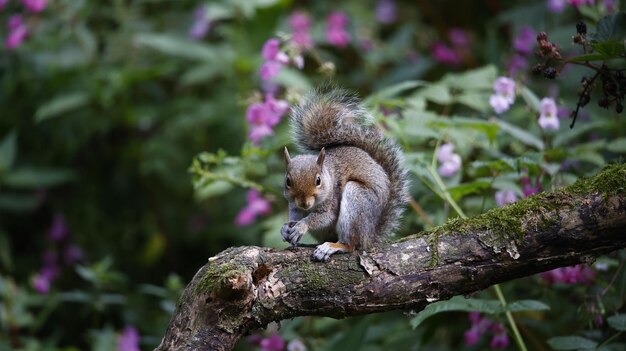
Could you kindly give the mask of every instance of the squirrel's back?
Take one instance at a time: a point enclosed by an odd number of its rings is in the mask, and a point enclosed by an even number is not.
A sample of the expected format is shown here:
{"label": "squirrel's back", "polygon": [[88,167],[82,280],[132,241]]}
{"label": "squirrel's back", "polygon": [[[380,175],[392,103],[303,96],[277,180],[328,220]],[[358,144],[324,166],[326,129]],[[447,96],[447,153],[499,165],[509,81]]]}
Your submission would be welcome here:
{"label": "squirrel's back", "polygon": [[[344,90],[325,88],[317,90],[305,97],[302,103],[292,109],[291,118],[292,130],[296,144],[303,152],[316,153],[323,148],[331,148],[339,146],[351,146],[359,148],[371,156],[383,169],[387,175],[389,182],[389,199],[383,206],[379,225],[380,235],[388,235],[395,231],[400,223],[404,206],[408,200],[408,176],[402,165],[403,160],[401,148],[392,140],[388,138],[375,126],[373,117],[361,106],[358,98]],[[360,165],[353,164],[346,167]]]}

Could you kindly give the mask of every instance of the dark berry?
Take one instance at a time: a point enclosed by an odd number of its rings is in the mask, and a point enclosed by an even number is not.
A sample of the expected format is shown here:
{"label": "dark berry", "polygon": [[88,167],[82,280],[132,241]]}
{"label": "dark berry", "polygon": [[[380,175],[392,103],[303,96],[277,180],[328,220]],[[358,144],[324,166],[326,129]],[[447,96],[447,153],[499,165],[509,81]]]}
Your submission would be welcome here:
{"label": "dark berry", "polygon": [[557,74],[557,70],[555,68],[551,67],[548,67],[544,69],[543,73],[544,77],[549,79],[553,79],[555,78]]}
{"label": "dark berry", "polygon": [[604,97],[598,101],[598,105],[603,108],[608,109],[609,105],[609,99],[605,97]]}
{"label": "dark berry", "polygon": [[545,67],[543,64],[536,64],[536,65],[532,67],[531,72],[536,75],[538,75],[543,72],[543,71]]}
{"label": "dark berry", "polygon": [[576,33],[578,34],[574,35],[573,40],[574,43],[579,44],[584,43],[584,38],[580,33]]}
{"label": "dark berry", "polygon": [[583,35],[587,33],[587,27],[585,23],[581,21],[577,23],[576,26],[577,33],[582,34],[584,34]]}
{"label": "dark berry", "polygon": [[545,32],[540,32],[537,36],[537,41],[546,41],[547,39],[547,33]]}
{"label": "dark berry", "polygon": [[616,111],[617,113],[621,113],[623,110],[623,106],[622,104],[618,102],[616,105]]}

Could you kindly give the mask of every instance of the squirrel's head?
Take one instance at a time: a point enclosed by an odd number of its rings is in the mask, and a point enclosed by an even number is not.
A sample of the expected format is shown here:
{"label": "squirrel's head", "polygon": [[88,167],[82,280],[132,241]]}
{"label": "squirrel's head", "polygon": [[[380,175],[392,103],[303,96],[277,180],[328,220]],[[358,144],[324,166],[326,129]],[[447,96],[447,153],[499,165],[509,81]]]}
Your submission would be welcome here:
{"label": "squirrel's head", "polygon": [[318,156],[310,155],[301,155],[291,158],[286,146],[284,152],[286,167],[284,194],[288,201],[293,202],[300,210],[310,210],[325,199],[331,191],[332,186],[329,173],[324,165],[325,151],[323,147]]}

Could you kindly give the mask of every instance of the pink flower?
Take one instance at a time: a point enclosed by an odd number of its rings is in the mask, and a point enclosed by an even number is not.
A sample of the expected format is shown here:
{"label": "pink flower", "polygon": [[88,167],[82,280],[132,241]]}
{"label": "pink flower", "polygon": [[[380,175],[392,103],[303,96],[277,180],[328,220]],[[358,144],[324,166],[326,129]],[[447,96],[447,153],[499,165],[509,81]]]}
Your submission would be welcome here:
{"label": "pink flower", "polygon": [[525,71],[528,67],[528,59],[522,55],[516,54],[509,59],[507,67],[508,72],[510,76],[514,76],[520,71]]}
{"label": "pink flower", "polygon": [[261,67],[260,71],[260,75],[263,80],[268,80],[274,77],[279,73],[283,66],[283,64],[277,61],[269,61],[264,63]]}
{"label": "pink flower", "polygon": [[547,2],[547,6],[550,11],[554,13],[560,13],[564,10],[565,6],[565,0],[548,0]]}
{"label": "pink flower", "polygon": [[275,99],[272,94],[266,94],[264,103],[254,103],[249,106],[246,112],[246,119],[252,127],[249,137],[256,146],[261,139],[273,133],[272,128],[278,124],[283,116],[290,109],[287,101]]}
{"label": "pink flower", "polygon": [[438,62],[442,64],[449,65],[453,66],[458,65],[462,62],[460,56],[452,49],[443,43],[441,42],[435,42],[431,48],[431,53],[434,59]]}
{"label": "pink flower", "polygon": [[38,13],[42,11],[45,8],[47,4],[47,0],[21,0],[23,5],[30,11],[34,13]]}
{"label": "pink flower", "polygon": [[236,217],[235,222],[238,226],[245,226],[253,223],[258,215],[268,215],[271,211],[271,207],[269,201],[262,197],[260,192],[255,189],[250,189],[247,194],[247,206],[242,209]]}
{"label": "pink flower", "polygon": [[447,143],[440,146],[437,155],[437,159],[442,163],[438,170],[441,175],[445,177],[449,177],[455,174],[460,169],[461,165],[461,157],[457,154],[453,152],[454,145]]}
{"label": "pink flower", "polygon": [[65,263],[66,264],[71,266],[77,262],[82,260],[84,256],[84,252],[83,251],[78,245],[74,244],[69,244],[65,247],[63,255]]}
{"label": "pink flower", "polygon": [[538,119],[538,122],[541,128],[545,130],[559,130],[559,120],[557,117],[557,107],[554,99],[545,97],[541,100],[540,105],[540,115]]}
{"label": "pink flower", "polygon": [[4,9],[4,8],[8,2],[10,0],[0,0],[0,10]]}
{"label": "pink flower", "polygon": [[277,334],[274,334],[269,337],[262,340],[261,339],[260,346],[262,351],[283,351],[285,348],[285,341],[281,336]]}
{"label": "pink flower", "polygon": [[287,345],[287,351],[307,351],[307,348],[305,344],[299,339],[292,339]]}
{"label": "pink flower", "polygon": [[140,336],[136,328],[129,325],[125,327],[122,333],[119,337],[117,351],[140,351],[139,344]]}
{"label": "pink flower", "polygon": [[21,15],[13,15],[9,18],[8,23],[9,32],[5,43],[5,47],[10,50],[14,49],[20,45],[25,40],[28,35],[28,29],[23,20]]}
{"label": "pink flower", "polygon": [[495,323],[487,318],[483,318],[478,311],[471,311],[468,316],[470,320],[471,324],[471,328],[465,331],[464,336],[466,346],[470,347],[478,343],[483,334],[485,334],[489,329],[493,327]]}
{"label": "pink flower", "polygon": [[523,177],[520,181],[523,187],[522,191],[524,196],[524,197],[528,197],[542,191],[541,182],[540,184],[539,178],[536,182],[535,186],[532,185],[532,181],[527,177]]}
{"label": "pink flower", "polygon": [[275,38],[271,38],[266,41],[263,46],[262,51],[262,56],[265,60],[272,61],[270,60],[275,60],[277,56],[280,51],[280,42],[279,40]]}
{"label": "pink flower", "polygon": [[43,294],[48,294],[50,289],[50,280],[42,275],[38,274],[32,277],[31,284],[32,286],[38,293]]}
{"label": "pink flower", "polygon": [[262,56],[266,61],[262,66],[260,70],[260,75],[263,80],[268,80],[274,77],[279,73],[283,66],[289,63],[289,58],[286,53],[280,51],[280,41],[275,38],[271,38],[266,41],[263,46],[262,51]]}
{"label": "pink flower", "polygon": [[513,202],[517,201],[517,196],[514,191],[508,190],[503,190],[495,193],[495,197],[497,206],[501,207],[507,204],[513,203]]}
{"label": "pink flower", "polygon": [[309,17],[306,13],[302,12],[293,12],[289,17],[288,22],[292,29],[292,36],[291,41],[297,46],[303,48],[309,48],[313,46],[313,41],[310,34],[311,25],[311,21]]}
{"label": "pink flower", "polygon": [[348,22],[348,18],[346,14],[339,11],[335,11],[330,14],[327,18],[327,22],[326,37],[328,43],[334,46],[342,48],[347,46],[350,41],[350,34],[346,31],[346,27]]}

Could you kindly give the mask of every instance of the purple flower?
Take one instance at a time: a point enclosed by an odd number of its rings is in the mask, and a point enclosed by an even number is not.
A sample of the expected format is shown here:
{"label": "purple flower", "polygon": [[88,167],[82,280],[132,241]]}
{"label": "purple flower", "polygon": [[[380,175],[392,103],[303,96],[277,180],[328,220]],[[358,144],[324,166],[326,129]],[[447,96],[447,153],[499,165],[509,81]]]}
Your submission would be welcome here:
{"label": "purple flower", "polygon": [[565,5],[565,0],[547,0],[547,6],[550,11],[554,13],[559,13],[563,12],[564,9],[566,4]]}
{"label": "purple flower", "polygon": [[466,31],[460,28],[451,28],[448,32],[448,37],[450,41],[455,47],[463,49],[468,48],[470,43],[470,39],[469,36]]}
{"label": "purple flower", "polygon": [[467,347],[471,347],[479,342],[482,335],[477,328],[473,327],[471,327],[471,328],[465,331],[464,334],[465,344]]}
{"label": "purple flower", "polygon": [[397,18],[397,6],[394,0],[378,0],[375,11],[376,19],[381,23],[386,24],[390,24],[395,22]]}
{"label": "purple flower", "polygon": [[28,29],[23,20],[21,15],[13,15],[9,18],[8,23],[9,32],[5,43],[5,47],[10,50],[17,48],[24,41],[28,35]]}
{"label": "purple flower", "polygon": [[514,76],[520,71],[526,71],[528,67],[528,59],[525,57],[521,55],[517,54],[514,54],[510,59],[507,66],[507,69],[510,76]]}
{"label": "purple flower", "polygon": [[497,206],[501,207],[514,202],[517,201],[517,196],[514,191],[510,190],[503,190],[495,193],[495,197]]}
{"label": "purple flower", "polygon": [[443,43],[441,42],[435,42],[431,48],[431,53],[434,59],[438,62],[442,64],[449,65],[453,66],[458,65],[462,62],[460,56],[452,49]]}
{"label": "purple flower", "polygon": [[194,12],[194,20],[188,32],[189,37],[194,39],[199,40],[203,39],[208,33],[211,27],[211,22],[208,16],[208,13],[206,5],[198,6]]}
{"label": "purple flower", "polygon": [[459,155],[453,152],[454,146],[453,144],[447,143],[440,146],[437,155],[437,159],[442,163],[438,171],[441,175],[445,177],[449,177],[453,175],[460,169],[461,165],[461,159]]}
{"label": "purple flower", "polygon": [[253,223],[258,215],[265,215],[270,213],[271,209],[269,201],[262,197],[260,192],[255,189],[250,189],[247,194],[247,206],[242,209],[238,214],[234,222],[239,226],[245,226]]}
{"label": "purple flower", "polygon": [[31,282],[32,287],[39,293],[42,294],[48,294],[50,289],[50,280],[44,276],[40,274],[36,274],[36,275],[32,277]]}
{"label": "purple flower", "polygon": [[279,40],[275,38],[271,38],[266,41],[263,46],[262,51],[262,57],[266,60],[268,61],[275,60],[278,55],[280,51],[280,42]]}
{"label": "purple flower", "polygon": [[593,5],[594,1],[595,0],[566,0],[568,4],[574,7],[577,7],[588,4],[589,5]]}
{"label": "purple flower", "polygon": [[130,325],[125,327],[122,333],[119,337],[117,351],[140,351],[139,344],[140,336],[136,328]]}
{"label": "purple flower", "polygon": [[479,312],[475,311],[471,311],[468,316],[470,320],[471,324],[470,329],[466,330],[464,334],[465,343],[468,348],[478,343],[483,334],[485,334],[494,324],[494,322],[488,319],[481,316]]}
{"label": "purple flower", "polygon": [[279,73],[283,66],[283,64],[277,61],[269,61],[264,63],[261,67],[260,71],[260,75],[263,80],[268,80],[274,77]]}
{"label": "purple flower", "polygon": [[313,46],[313,41],[310,34],[311,25],[311,21],[309,17],[306,13],[302,12],[293,12],[289,17],[288,22],[292,29],[292,36],[291,41],[297,46],[303,48],[309,48]]}
{"label": "purple flower", "polygon": [[616,0],[604,0],[603,3],[604,8],[605,8],[608,13],[612,13],[615,12],[616,8]]}
{"label": "purple flower", "polygon": [[58,211],[54,216],[52,224],[49,230],[48,236],[51,241],[60,241],[67,237],[69,233],[69,230],[67,226],[63,215]]}
{"label": "purple flower", "polygon": [[266,94],[264,103],[257,102],[250,105],[246,112],[246,119],[252,127],[248,138],[256,145],[258,145],[259,141],[266,136],[271,135],[273,132],[272,128],[279,123],[283,115],[288,111],[289,107],[287,101],[281,100],[277,100],[270,94]]}
{"label": "purple flower", "polygon": [[69,244],[65,247],[63,256],[65,264],[70,266],[77,262],[81,261],[82,260],[84,256],[84,252],[83,251],[78,245],[74,244]]}
{"label": "purple flower", "polygon": [[542,191],[541,186],[541,185],[538,180],[537,183],[534,187],[531,182],[531,180],[527,177],[521,178],[521,182],[523,186],[522,192],[523,192],[524,197],[528,197]]}
{"label": "purple flower", "polygon": [[536,33],[531,27],[527,26],[522,26],[518,35],[514,40],[513,45],[515,50],[519,53],[523,55],[530,55],[532,52],[536,42]]}
{"label": "purple flower", "polygon": [[494,323],[491,328],[492,332],[493,332],[493,336],[490,342],[490,347],[494,349],[504,349],[509,345],[509,341],[508,336],[504,327],[499,323]]}
{"label": "purple flower", "polygon": [[350,34],[346,31],[346,27],[348,23],[348,16],[343,12],[339,11],[335,11],[328,15],[327,20],[326,38],[329,44],[341,48],[345,47],[349,44],[350,40]]}
{"label": "purple flower", "polygon": [[26,9],[34,13],[38,13],[42,11],[45,8],[47,4],[47,0],[21,0],[22,3]]}
{"label": "purple flower", "polygon": [[260,346],[262,351],[283,351],[285,348],[285,341],[281,336],[277,334],[274,334],[269,337],[262,340],[261,339]]}
{"label": "purple flower", "polygon": [[538,122],[541,128],[545,130],[559,130],[559,120],[557,117],[557,107],[554,99],[546,97],[540,101],[540,115],[538,119]]}
{"label": "purple flower", "polygon": [[590,267],[580,264],[569,267],[563,267],[541,273],[540,276],[543,281],[548,284],[562,283],[571,285],[576,284],[583,284],[587,285],[591,283],[595,280],[595,272]]}
{"label": "purple flower", "polygon": [[0,10],[4,9],[4,8],[8,2],[10,0],[0,0]]}

